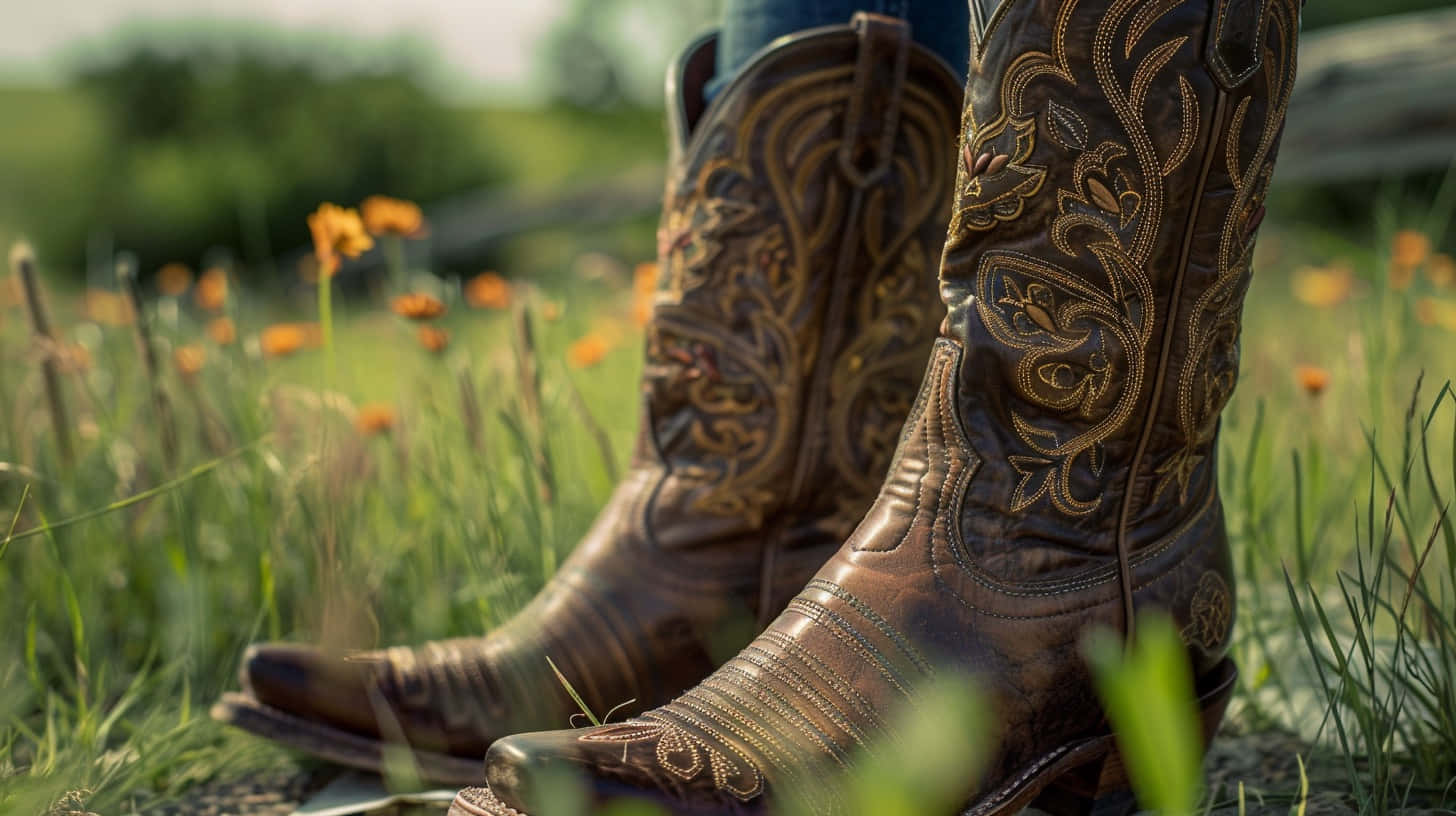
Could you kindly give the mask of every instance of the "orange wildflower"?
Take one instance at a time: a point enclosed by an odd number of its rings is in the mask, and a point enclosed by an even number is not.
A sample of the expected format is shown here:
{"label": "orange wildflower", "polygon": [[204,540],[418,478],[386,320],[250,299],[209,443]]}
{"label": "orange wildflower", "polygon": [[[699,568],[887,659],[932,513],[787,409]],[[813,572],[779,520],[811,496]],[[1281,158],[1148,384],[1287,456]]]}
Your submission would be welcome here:
{"label": "orange wildflower", "polygon": [[1309,305],[1321,308],[1328,308],[1338,305],[1348,299],[1353,289],[1353,272],[1347,265],[1338,264],[1327,267],[1302,267],[1296,270],[1292,282],[1293,291],[1297,299]]}
{"label": "orange wildflower", "polygon": [[557,301],[547,300],[541,305],[541,315],[543,319],[549,322],[554,322],[560,319],[562,312],[562,307],[561,303]]}
{"label": "orange wildflower", "polygon": [[206,360],[206,350],[201,344],[191,344],[178,347],[174,353],[174,360],[179,372],[185,380],[191,380],[200,372]]}
{"label": "orange wildflower", "polygon": [[264,355],[270,357],[280,357],[290,355],[300,350],[317,346],[321,341],[321,331],[317,323],[284,323],[271,325],[263,330],[259,336],[260,347]]}
{"label": "orange wildflower", "polygon": [[509,307],[511,300],[511,290],[509,282],[494,272],[484,272],[469,280],[464,287],[464,296],[467,303],[473,308],[504,309]]}
{"label": "orange wildflower", "polygon": [[1426,297],[1416,302],[1415,313],[1418,321],[1424,325],[1431,326],[1439,326],[1456,333],[1456,302]]}
{"label": "orange wildflower", "polygon": [[87,289],[83,298],[83,312],[89,320],[107,326],[118,327],[132,324],[136,317],[131,299],[127,296],[101,289]]}
{"label": "orange wildflower", "polygon": [[396,422],[396,416],[392,407],[383,403],[369,403],[360,407],[355,418],[355,426],[361,435],[371,436],[391,431]]}
{"label": "orange wildflower", "polygon": [[1301,365],[1296,368],[1296,379],[1301,388],[1308,394],[1312,396],[1317,396],[1324,392],[1330,383],[1331,375],[1326,369],[1316,366]]}
{"label": "orange wildflower", "polygon": [[395,297],[391,303],[391,308],[397,315],[412,320],[429,320],[437,318],[445,313],[446,307],[439,299],[424,293],[409,293]]}
{"label": "orange wildflower", "polygon": [[220,267],[211,267],[203,272],[196,285],[193,296],[197,306],[203,310],[215,312],[221,311],[225,306],[229,292],[229,284],[227,271]]}
{"label": "orange wildflower", "polygon": [[185,264],[175,262],[166,264],[159,269],[156,275],[156,284],[159,291],[168,296],[180,296],[191,286],[193,278],[192,270]]}
{"label": "orange wildflower", "polygon": [[648,262],[637,265],[634,271],[633,300],[633,322],[638,326],[645,326],[651,317],[657,287],[658,267],[657,263]]}
{"label": "orange wildflower", "polygon": [[420,345],[428,351],[434,353],[440,353],[448,347],[450,336],[448,331],[431,325],[420,325],[417,335]]}
{"label": "orange wildflower", "polygon": [[207,333],[214,343],[221,346],[230,345],[236,341],[236,327],[231,318],[225,316],[211,320],[207,326]]}
{"label": "orange wildflower", "polygon": [[1408,288],[1413,283],[1415,270],[1427,260],[1431,252],[1431,243],[1428,237],[1419,231],[1406,229],[1398,231],[1392,240],[1388,283],[1393,290],[1402,291]]}
{"label": "orange wildflower", "polygon": [[419,237],[424,233],[425,223],[420,207],[413,202],[381,195],[374,195],[365,199],[360,206],[363,222],[368,232],[376,236],[391,235],[403,237]]}
{"label": "orange wildflower", "polygon": [[568,349],[567,354],[568,363],[575,368],[588,368],[596,365],[603,361],[610,350],[610,345],[604,337],[594,333],[584,336],[571,344]]}
{"label": "orange wildflower", "polygon": [[326,276],[331,276],[337,272],[341,257],[356,258],[363,252],[373,247],[373,240],[365,229],[358,211],[352,208],[343,208],[331,203],[323,203],[307,220],[314,246],[314,253],[319,263],[319,271]]}
{"label": "orange wildflower", "polygon": [[1446,288],[1456,285],[1456,260],[1450,255],[1441,253],[1432,256],[1426,267],[1426,275],[1429,281],[1437,288]]}
{"label": "orange wildflower", "polygon": [[1431,253],[1431,243],[1428,237],[1419,231],[1406,229],[1398,231],[1392,239],[1391,252],[1391,262],[1393,267],[1405,269],[1413,269],[1424,263]]}

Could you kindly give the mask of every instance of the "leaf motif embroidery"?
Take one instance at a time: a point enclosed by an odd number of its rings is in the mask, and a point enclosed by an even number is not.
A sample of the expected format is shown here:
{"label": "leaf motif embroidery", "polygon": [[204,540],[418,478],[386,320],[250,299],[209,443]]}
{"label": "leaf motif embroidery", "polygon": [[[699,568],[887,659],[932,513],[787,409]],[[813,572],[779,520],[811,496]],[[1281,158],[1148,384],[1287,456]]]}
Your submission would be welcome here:
{"label": "leaf motif embroidery", "polygon": [[1015,220],[1024,212],[1026,201],[1040,192],[1047,175],[1046,167],[1027,163],[1035,148],[1037,126],[1035,118],[1005,118],[967,139],[970,154],[993,155],[982,175],[971,175],[970,171],[964,172],[951,229],[989,230],[998,223]]}
{"label": "leaf motif embroidery", "polygon": [[1121,213],[1121,208],[1117,196],[1110,191],[1105,184],[1094,178],[1088,178],[1087,183],[1088,189],[1094,203],[1106,211],[1112,213]]}
{"label": "leaf motif embroidery", "polygon": [[1225,580],[1217,573],[1210,570],[1201,575],[1190,603],[1190,621],[1180,633],[1185,644],[1198,647],[1208,653],[1214,653],[1220,650],[1227,636],[1232,614],[1232,594]]}
{"label": "leaf motif embroidery", "polygon": [[683,781],[691,781],[706,770],[710,772],[716,787],[745,802],[757,797],[764,789],[763,776],[747,757],[726,746],[715,746],[650,712],[642,718],[618,725],[589,730],[577,739],[583,742],[634,743],[648,743],[653,745],[653,756],[659,766]]}
{"label": "leaf motif embroidery", "polygon": [[1067,149],[1081,151],[1087,149],[1088,139],[1088,127],[1082,117],[1076,111],[1053,100],[1049,102],[1047,113],[1048,130],[1053,140]]}

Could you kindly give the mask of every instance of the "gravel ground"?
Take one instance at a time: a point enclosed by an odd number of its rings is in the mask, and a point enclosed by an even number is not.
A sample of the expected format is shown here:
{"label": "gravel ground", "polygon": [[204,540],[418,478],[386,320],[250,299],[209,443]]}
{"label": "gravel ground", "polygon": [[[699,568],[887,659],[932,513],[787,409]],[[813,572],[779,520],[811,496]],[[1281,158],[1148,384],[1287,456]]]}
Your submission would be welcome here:
{"label": "gravel ground", "polygon": [[1355,802],[1342,793],[1332,792],[1328,780],[1338,779],[1346,773],[1333,759],[1313,754],[1309,745],[1292,735],[1275,733],[1223,736],[1216,740],[1206,759],[1207,784],[1216,801],[1212,813],[1216,816],[1238,816],[1238,784],[1243,783],[1245,791],[1245,813],[1249,816],[1288,816],[1292,802],[1297,798],[1300,789],[1299,758],[1303,757],[1310,782],[1310,793],[1305,816],[1345,816],[1356,813]]}
{"label": "gravel ground", "polygon": [[265,773],[243,779],[209,782],[191,789],[180,799],[146,812],[149,816],[291,816],[299,805],[323,787],[337,773],[332,769],[285,769]]}
{"label": "gravel ground", "polygon": [[[1245,785],[1245,816],[1287,816],[1300,787],[1298,757],[1304,757],[1311,790],[1305,816],[1354,816],[1356,804],[1346,795],[1335,792],[1346,771],[1334,760],[1313,755],[1309,746],[1293,736],[1280,733],[1223,736],[1215,743],[1206,760],[1209,790],[1214,792],[1213,816],[1238,816],[1238,783]],[[198,786],[180,800],[149,812],[155,816],[290,816],[299,805],[326,784],[336,772],[325,770],[279,771],[239,781],[215,782]],[[416,805],[375,812],[386,816],[438,816],[446,808]],[[1451,815],[1451,811],[1405,810],[1400,816]]]}

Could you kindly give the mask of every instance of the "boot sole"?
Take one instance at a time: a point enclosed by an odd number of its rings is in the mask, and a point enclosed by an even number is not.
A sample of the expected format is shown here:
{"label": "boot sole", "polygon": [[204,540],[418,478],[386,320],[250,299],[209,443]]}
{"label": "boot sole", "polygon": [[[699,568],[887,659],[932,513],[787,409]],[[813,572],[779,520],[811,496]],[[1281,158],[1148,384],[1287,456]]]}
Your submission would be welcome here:
{"label": "boot sole", "polygon": [[[305,719],[266,705],[246,694],[226,693],[210,710],[211,717],[305,754],[336,764],[382,775],[385,765],[385,750],[392,744]],[[420,778],[427,783],[457,787],[480,783],[483,777],[483,758],[469,758],[418,749],[408,748]]]}
{"label": "boot sole", "polygon": [[[1011,816],[1030,806],[1053,816],[1127,816],[1138,808],[1114,734],[1109,733],[1065,745],[1038,760],[1009,782],[963,811],[961,816]],[[1238,672],[1233,659],[1226,658],[1197,684],[1198,706],[1200,710],[1202,748],[1206,751],[1221,722],[1235,688]]]}
{"label": "boot sole", "polygon": [[[1038,760],[1003,786],[961,812],[961,816],[1013,816],[1029,806],[1054,816],[1127,816],[1138,809],[1114,735],[1109,733],[1065,745]],[[1233,693],[1238,674],[1234,661],[1226,658],[1199,683],[1197,691],[1201,718],[1203,746],[1206,750],[1218,728]],[[528,816],[503,804],[487,787],[462,789],[452,803],[447,816]]]}

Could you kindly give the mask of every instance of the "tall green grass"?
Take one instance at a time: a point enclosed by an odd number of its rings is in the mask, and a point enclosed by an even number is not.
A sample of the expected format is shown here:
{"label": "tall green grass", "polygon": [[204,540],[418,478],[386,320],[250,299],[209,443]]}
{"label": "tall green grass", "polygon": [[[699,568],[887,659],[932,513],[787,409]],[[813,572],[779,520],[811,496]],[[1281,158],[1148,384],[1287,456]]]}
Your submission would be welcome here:
{"label": "tall green grass", "polygon": [[[636,423],[640,335],[631,322],[631,264],[584,252],[601,248],[620,259],[650,245],[650,225],[639,224],[608,234],[557,233],[521,241],[512,256],[518,312],[469,310],[455,295],[459,284],[414,271],[416,282],[448,295],[451,350],[435,357],[416,347],[412,328],[372,301],[335,303],[337,372],[326,390],[318,351],[264,360],[252,338],[268,323],[310,317],[314,303],[235,288],[228,309],[240,332],[237,345],[211,346],[192,301],[146,293],[144,310],[174,417],[177,462],[165,462],[133,330],[84,320],[75,291],[49,293],[61,345],[84,344],[91,365],[63,377],[77,448],[73,465],[61,458],[49,430],[36,344],[17,310],[0,305],[0,533],[0,605],[0,812],[41,813],[67,796],[102,814],[144,811],[207,778],[243,775],[287,760],[275,748],[214,725],[204,713],[217,694],[235,687],[236,660],[247,643],[269,637],[366,646],[485,631],[525,603],[574,544],[608,494]],[[1456,303],[1456,290],[1416,268],[1408,288],[1390,285],[1391,239],[1398,226],[1417,226],[1439,239],[1445,220],[1384,216],[1372,240],[1267,228],[1245,322],[1242,383],[1226,415],[1218,464],[1242,583],[1234,652],[1244,672],[1231,717],[1236,728],[1289,727],[1340,758],[1345,772],[1309,781],[1345,793],[1371,814],[1412,802],[1451,808],[1455,749],[1456,547],[1448,504],[1456,494],[1456,326],[1434,325],[1430,303]],[[1304,266],[1338,263],[1353,269],[1350,297],[1324,309],[1294,298],[1290,282]],[[387,434],[363,437],[351,423],[358,405],[388,402],[399,419]],[[567,365],[568,345],[591,332],[612,340],[605,361],[584,370]],[[176,346],[207,343],[207,364],[193,381],[180,377],[170,364]],[[1295,376],[1299,365],[1321,366],[1331,374],[1327,389],[1309,394]],[[889,784],[856,794],[908,807]]]}

